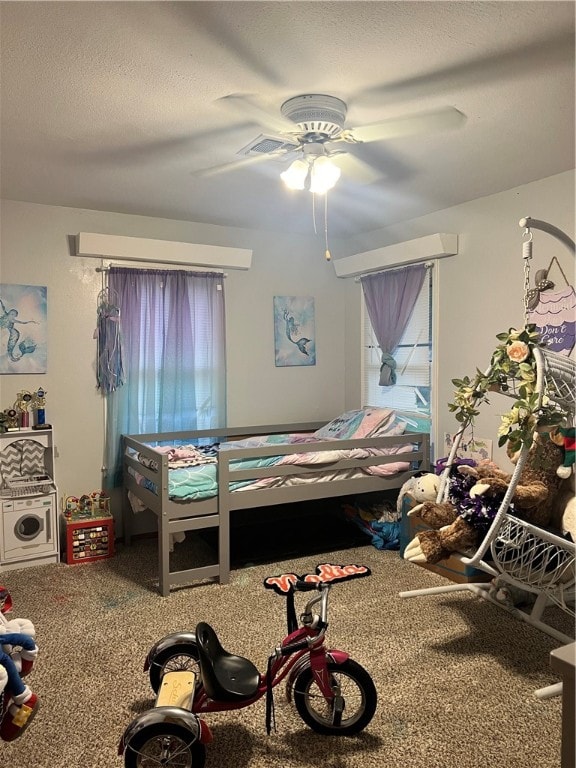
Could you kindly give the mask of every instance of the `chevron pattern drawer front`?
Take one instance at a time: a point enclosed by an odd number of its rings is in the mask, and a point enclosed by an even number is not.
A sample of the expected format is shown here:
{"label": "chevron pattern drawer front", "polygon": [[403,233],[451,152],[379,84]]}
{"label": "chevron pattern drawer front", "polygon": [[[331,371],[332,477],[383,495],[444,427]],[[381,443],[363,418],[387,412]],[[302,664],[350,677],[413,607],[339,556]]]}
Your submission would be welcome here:
{"label": "chevron pattern drawer front", "polygon": [[44,458],[45,447],[36,440],[25,438],[26,439],[16,440],[3,448],[0,454],[0,471],[3,481],[17,477],[27,477],[44,474],[46,473]]}

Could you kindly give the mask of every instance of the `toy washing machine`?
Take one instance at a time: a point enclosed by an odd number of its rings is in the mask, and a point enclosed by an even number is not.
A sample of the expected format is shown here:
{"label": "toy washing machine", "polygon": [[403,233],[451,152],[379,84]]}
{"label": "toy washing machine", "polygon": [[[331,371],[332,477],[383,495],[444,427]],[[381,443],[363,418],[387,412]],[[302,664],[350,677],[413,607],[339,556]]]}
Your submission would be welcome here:
{"label": "toy washing machine", "polygon": [[12,567],[22,567],[28,564],[58,562],[58,533],[56,523],[56,493],[50,493],[36,496],[6,499],[2,501],[2,518],[0,548],[0,560],[3,570]]}

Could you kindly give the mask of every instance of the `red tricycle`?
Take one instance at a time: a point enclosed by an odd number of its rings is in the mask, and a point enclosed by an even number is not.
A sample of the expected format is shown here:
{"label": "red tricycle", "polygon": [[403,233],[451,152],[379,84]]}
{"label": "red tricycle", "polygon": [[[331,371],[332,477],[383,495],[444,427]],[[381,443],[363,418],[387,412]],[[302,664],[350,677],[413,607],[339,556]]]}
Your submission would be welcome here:
{"label": "red tricycle", "polygon": [[[286,597],[288,633],[270,655],[266,672],[261,672],[247,659],[224,650],[214,629],[208,623],[200,622],[194,632],[179,632],[166,636],[151,648],[144,664],[156,697],[155,707],[137,716],[124,731],[118,750],[124,757],[126,768],[147,768],[160,765],[171,768],[202,768],[205,763],[205,745],[213,739],[210,730],[201,716],[206,713],[245,708],[266,696],[266,726],[269,734],[273,718],[272,690],[280,683],[286,681],[286,694],[305,723],[317,733],[328,735],[354,735],[363,730],[373,718],[377,704],[377,693],[370,674],[345,651],[326,648],[324,643],[328,622],[328,599],[333,583],[371,574],[365,566],[350,565],[340,566],[326,563],[316,567],[316,573],[299,576],[291,574],[267,578],[263,584]],[[314,591],[301,614],[299,623],[296,617],[294,592]],[[318,613],[311,612],[318,605]]]}

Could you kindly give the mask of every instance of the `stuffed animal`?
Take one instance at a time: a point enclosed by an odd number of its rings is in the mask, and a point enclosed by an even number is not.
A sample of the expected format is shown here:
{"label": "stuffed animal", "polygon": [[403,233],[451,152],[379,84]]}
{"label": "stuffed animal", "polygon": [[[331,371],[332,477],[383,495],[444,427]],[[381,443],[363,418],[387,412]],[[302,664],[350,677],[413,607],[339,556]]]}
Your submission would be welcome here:
{"label": "stuffed animal", "polygon": [[551,529],[559,531],[561,535],[570,540],[576,543],[576,477],[573,472],[570,477],[563,480],[558,493],[554,502],[551,521]]}
{"label": "stuffed animal", "polygon": [[[0,617],[0,651],[2,651],[10,656],[21,674],[26,674],[30,671],[37,656],[38,650],[35,644],[35,632],[33,624],[27,620],[20,619],[7,621],[2,614]],[[16,634],[23,635],[29,638],[33,641],[31,647],[25,647],[20,643],[14,644],[8,638]],[[20,628],[23,623],[24,626]]]}
{"label": "stuffed animal", "polygon": [[568,501],[566,505],[561,519],[560,528],[562,535],[576,543],[576,497],[572,496]]}
{"label": "stuffed animal", "polygon": [[[476,546],[490,524],[510,483],[511,474],[489,467],[460,467],[458,472],[467,474],[475,480],[469,490],[469,499],[464,503],[454,504],[452,500],[445,502],[426,502],[408,513],[418,515],[433,529],[420,532],[407,546],[404,553],[406,559],[416,562],[436,563],[457,551],[467,550]],[[563,460],[563,450],[546,434],[537,434],[532,445],[512,498],[511,509],[512,514],[538,526],[546,526],[550,523],[554,499],[562,481],[556,470]]]}
{"label": "stuffed animal", "polygon": [[414,502],[421,503],[425,501],[436,499],[439,487],[439,477],[433,473],[421,473],[413,476],[403,484],[400,490],[397,501],[397,511],[399,518],[401,515],[405,497],[409,496]]}
{"label": "stuffed animal", "polygon": [[4,666],[0,666],[0,700],[3,698],[2,694],[5,689],[8,682],[8,674]]}
{"label": "stuffed animal", "polygon": [[536,600],[537,595],[512,584],[502,576],[496,576],[490,583],[488,591],[488,595],[491,599],[508,607],[508,608],[529,607],[533,606]]}
{"label": "stuffed animal", "polygon": [[[7,678],[3,694],[5,698],[3,709],[5,713],[0,723],[0,738],[5,741],[12,741],[19,737],[29,725],[37,711],[39,704],[38,697],[23,681],[23,676],[31,669],[31,665],[24,666],[20,672],[10,654],[0,650],[0,666],[4,668]],[[22,653],[37,651],[35,641],[27,635],[22,633],[6,633],[3,639],[12,646],[18,646],[22,648]]]}
{"label": "stuffed animal", "polygon": [[0,723],[0,740],[13,741],[21,735],[31,722],[39,706],[38,697],[22,679],[32,670],[38,651],[35,641],[35,627],[29,620],[23,619],[8,620],[5,615],[12,607],[12,601],[9,593],[5,588],[0,586],[0,695],[3,699],[1,710],[2,716]]}
{"label": "stuffed animal", "polygon": [[8,590],[4,587],[0,586],[0,649],[9,654],[16,665],[17,669],[21,671],[23,667],[29,671],[37,655],[37,650],[30,650],[23,648],[20,650],[15,649],[11,643],[6,639],[6,635],[10,633],[21,633],[28,636],[34,641],[36,634],[34,625],[30,620],[21,618],[14,618],[8,619],[6,615],[12,611],[12,600]]}
{"label": "stuffed animal", "polygon": [[559,440],[564,449],[564,460],[561,466],[558,467],[557,472],[562,479],[566,479],[570,477],[574,470],[575,458],[576,434],[576,428],[572,426],[558,429]]}

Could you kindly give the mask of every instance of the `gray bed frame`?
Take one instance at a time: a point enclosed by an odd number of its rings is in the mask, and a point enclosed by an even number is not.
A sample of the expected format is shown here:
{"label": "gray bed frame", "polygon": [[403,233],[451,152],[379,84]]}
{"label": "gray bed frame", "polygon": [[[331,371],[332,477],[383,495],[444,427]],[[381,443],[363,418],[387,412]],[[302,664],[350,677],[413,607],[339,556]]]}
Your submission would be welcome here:
{"label": "gray bed frame", "polygon": [[[217,578],[220,583],[227,583],[230,575],[230,511],[393,489],[399,489],[416,471],[428,471],[430,460],[429,434],[418,433],[363,439],[321,441],[313,444],[273,445],[257,448],[220,449],[217,464],[218,496],[204,500],[176,501],[168,497],[168,457],[148,445],[153,442],[190,443],[206,437],[211,442],[237,440],[251,436],[315,431],[327,422],[225,428],[156,434],[123,435],[124,466],[123,519],[125,544],[130,544],[132,510],[128,498],[129,490],[158,517],[159,590],[163,597],[169,595],[171,586],[202,579]],[[231,462],[239,459],[355,448],[384,448],[413,443],[417,449],[412,452],[355,459],[347,458],[331,464],[274,466],[239,470],[232,467]],[[177,571],[170,571],[170,534],[206,529],[218,528],[218,556],[216,564]],[[404,460],[410,461],[411,469],[383,477],[366,474],[356,478],[333,479],[296,485],[229,492],[230,481],[255,480],[259,478],[310,474],[387,464]],[[143,486],[128,472],[129,467],[150,481],[160,492],[154,493]],[[148,468],[135,457],[134,453],[158,464],[158,471]]]}

